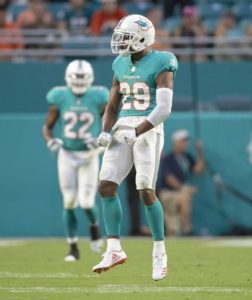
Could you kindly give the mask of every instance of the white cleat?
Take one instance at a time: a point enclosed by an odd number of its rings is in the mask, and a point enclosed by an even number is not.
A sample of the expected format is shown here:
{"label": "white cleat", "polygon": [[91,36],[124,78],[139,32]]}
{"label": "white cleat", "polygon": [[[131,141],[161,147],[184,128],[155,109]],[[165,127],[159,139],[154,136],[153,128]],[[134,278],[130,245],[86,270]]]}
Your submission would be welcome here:
{"label": "white cleat", "polygon": [[92,252],[99,253],[101,252],[104,245],[104,241],[101,239],[97,239],[99,240],[94,240],[90,242],[90,248]]}
{"label": "white cleat", "polygon": [[73,262],[77,261],[77,258],[73,255],[67,255],[64,259],[65,262]]}
{"label": "white cleat", "polygon": [[168,254],[164,253],[160,255],[153,256],[152,265],[153,266],[152,279],[156,281],[161,280],[165,278],[167,274],[167,255]]}
{"label": "white cleat", "polygon": [[106,252],[104,253],[102,261],[100,263],[93,267],[93,272],[99,273],[108,271],[109,269],[121,264],[125,263],[127,260],[127,256],[123,250],[119,250],[121,251],[114,251]]}

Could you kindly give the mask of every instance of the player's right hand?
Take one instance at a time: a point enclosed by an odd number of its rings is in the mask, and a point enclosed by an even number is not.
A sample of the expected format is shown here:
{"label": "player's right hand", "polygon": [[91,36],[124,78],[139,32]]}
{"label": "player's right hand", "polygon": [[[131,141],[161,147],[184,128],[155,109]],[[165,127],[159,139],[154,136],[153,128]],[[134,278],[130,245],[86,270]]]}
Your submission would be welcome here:
{"label": "player's right hand", "polygon": [[110,133],[106,132],[102,132],[99,136],[97,140],[98,144],[102,147],[106,147],[111,141],[112,139],[112,135]]}
{"label": "player's right hand", "polygon": [[53,138],[51,139],[47,142],[47,146],[51,152],[55,152],[59,151],[59,150],[62,146],[63,145],[63,141],[61,139],[57,138]]}

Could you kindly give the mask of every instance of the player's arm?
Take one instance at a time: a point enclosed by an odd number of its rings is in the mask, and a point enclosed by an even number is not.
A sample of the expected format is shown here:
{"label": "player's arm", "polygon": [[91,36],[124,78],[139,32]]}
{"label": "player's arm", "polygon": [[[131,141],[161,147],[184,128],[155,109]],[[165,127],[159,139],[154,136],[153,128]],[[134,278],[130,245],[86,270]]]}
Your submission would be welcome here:
{"label": "player's arm", "polygon": [[104,114],[107,104],[103,106],[102,107],[100,110],[100,116],[102,117]]}
{"label": "player's arm", "polygon": [[53,138],[53,129],[58,119],[59,115],[59,114],[58,110],[56,106],[52,105],[49,109],[43,126],[43,136],[46,142]]}
{"label": "player's arm", "polygon": [[113,78],[112,85],[110,93],[109,101],[105,109],[102,121],[102,132],[98,138],[98,142],[102,147],[106,147],[109,142],[110,142],[111,138],[110,131],[116,122],[118,117],[118,112],[120,104],[121,97],[120,90],[120,84],[118,80],[114,77]]}
{"label": "player's arm", "polygon": [[59,112],[56,105],[51,105],[47,114],[46,119],[44,123],[42,132],[43,134],[44,139],[46,142],[49,149],[54,152],[58,150],[62,145],[62,141],[60,139],[56,138],[53,137],[53,129],[59,117]]}
{"label": "player's arm", "polygon": [[117,121],[119,107],[121,98],[120,89],[120,84],[118,80],[114,77],[113,78],[112,85],[109,98],[109,101],[106,107],[103,118],[102,126],[102,130],[105,132],[109,132]]}
{"label": "player's arm", "polygon": [[156,84],[157,88],[156,93],[156,100],[157,104],[151,113],[147,116],[146,120],[139,125],[136,129],[136,135],[138,136],[148,131],[157,126],[166,120],[171,112],[173,95],[173,80],[174,76],[173,72],[166,71],[159,74],[156,79]]}

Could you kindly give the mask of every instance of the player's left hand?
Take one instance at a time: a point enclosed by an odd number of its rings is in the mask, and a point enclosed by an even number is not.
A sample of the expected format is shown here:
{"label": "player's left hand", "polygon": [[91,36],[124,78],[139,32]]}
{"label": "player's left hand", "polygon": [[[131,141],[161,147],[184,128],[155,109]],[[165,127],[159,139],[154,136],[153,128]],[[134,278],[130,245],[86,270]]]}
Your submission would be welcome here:
{"label": "player's left hand", "polygon": [[93,150],[98,148],[99,146],[99,145],[96,138],[95,138],[90,134],[89,134],[85,137],[84,142],[89,150]]}
{"label": "player's left hand", "polygon": [[63,145],[63,141],[61,139],[57,138],[52,138],[47,142],[47,146],[48,148],[51,152],[55,152],[59,151],[59,150],[62,146]]}
{"label": "player's left hand", "polygon": [[120,143],[129,145],[133,145],[136,141],[137,139],[136,132],[135,128],[131,128],[133,129],[125,129],[121,130],[118,132],[118,136],[117,138]]}

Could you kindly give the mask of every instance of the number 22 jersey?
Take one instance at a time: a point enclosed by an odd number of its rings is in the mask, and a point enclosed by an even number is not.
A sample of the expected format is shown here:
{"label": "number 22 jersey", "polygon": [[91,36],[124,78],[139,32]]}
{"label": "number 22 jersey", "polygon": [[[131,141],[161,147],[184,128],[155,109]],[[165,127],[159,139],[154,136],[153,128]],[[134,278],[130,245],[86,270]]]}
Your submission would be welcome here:
{"label": "number 22 jersey", "polygon": [[61,134],[63,141],[63,146],[66,150],[73,151],[88,151],[87,147],[85,143],[85,138],[88,136],[96,137],[99,135],[101,127],[101,112],[107,103],[109,95],[109,92],[107,88],[98,86],[93,86],[87,89],[86,93],[79,96],[72,93],[71,89],[65,86],[60,87],[56,87],[50,90],[47,95],[47,100],[50,105],[55,105],[59,112],[59,118]]}

